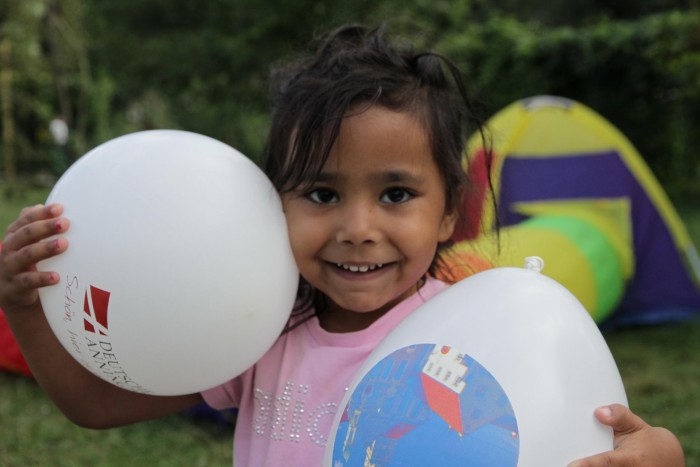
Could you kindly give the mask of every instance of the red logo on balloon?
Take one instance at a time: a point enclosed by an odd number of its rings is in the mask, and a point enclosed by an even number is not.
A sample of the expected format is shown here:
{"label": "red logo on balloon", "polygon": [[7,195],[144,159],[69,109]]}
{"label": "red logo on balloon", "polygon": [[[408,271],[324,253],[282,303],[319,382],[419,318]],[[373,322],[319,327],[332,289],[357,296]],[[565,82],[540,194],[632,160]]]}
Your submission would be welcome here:
{"label": "red logo on balloon", "polygon": [[84,329],[89,332],[96,333],[106,336],[108,329],[108,309],[110,294],[111,293],[91,285],[85,294],[84,303]]}

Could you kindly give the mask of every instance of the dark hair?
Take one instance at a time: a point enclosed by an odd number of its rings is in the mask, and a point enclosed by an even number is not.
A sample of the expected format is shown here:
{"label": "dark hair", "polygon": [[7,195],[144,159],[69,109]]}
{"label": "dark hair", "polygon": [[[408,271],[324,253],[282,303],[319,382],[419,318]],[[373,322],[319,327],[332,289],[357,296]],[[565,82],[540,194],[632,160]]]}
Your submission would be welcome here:
{"label": "dark hair", "polygon": [[[393,111],[407,112],[417,117],[425,129],[434,159],[445,182],[446,211],[459,211],[463,192],[467,185],[463,162],[466,140],[471,133],[482,132],[483,119],[476,103],[466,90],[461,72],[453,62],[434,52],[414,52],[410,46],[395,46],[388,42],[385,25],[371,30],[361,25],[345,25],[316,40],[309,53],[272,71],[270,93],[272,108],[271,127],[264,152],[265,170],[279,192],[284,194],[302,187],[321,171],[338,136],[343,118],[358,105],[379,105]],[[293,314],[303,313],[315,307],[318,314],[324,306],[323,297],[302,279],[299,292],[299,302]],[[428,273],[433,275],[440,262],[440,253],[448,244],[440,246]]]}

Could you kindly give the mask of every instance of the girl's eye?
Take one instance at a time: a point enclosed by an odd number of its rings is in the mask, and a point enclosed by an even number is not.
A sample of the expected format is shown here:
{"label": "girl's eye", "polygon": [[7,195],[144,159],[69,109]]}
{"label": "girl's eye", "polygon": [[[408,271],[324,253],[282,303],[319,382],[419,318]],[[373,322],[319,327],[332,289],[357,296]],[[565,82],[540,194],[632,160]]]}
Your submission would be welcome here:
{"label": "girl's eye", "polygon": [[389,204],[397,204],[405,202],[409,200],[413,197],[413,193],[408,190],[404,188],[391,188],[384,192],[381,198],[381,202]]}
{"label": "girl's eye", "polygon": [[307,198],[313,202],[319,204],[330,204],[338,202],[338,195],[333,191],[329,189],[319,188],[308,192],[306,195]]}

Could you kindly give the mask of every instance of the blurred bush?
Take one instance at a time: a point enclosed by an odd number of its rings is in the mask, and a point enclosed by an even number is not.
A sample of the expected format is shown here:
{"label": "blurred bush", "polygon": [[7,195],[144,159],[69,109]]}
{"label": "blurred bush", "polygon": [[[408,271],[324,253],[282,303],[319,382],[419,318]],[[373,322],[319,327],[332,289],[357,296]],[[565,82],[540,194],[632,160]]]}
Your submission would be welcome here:
{"label": "blurred bush", "polygon": [[[122,0],[110,3],[97,0],[14,0],[0,3],[0,42],[8,44],[8,54],[0,54],[0,89],[2,138],[0,172],[7,176],[11,163],[20,174],[43,170],[58,174],[73,160],[101,142],[125,133],[150,128],[178,128],[203,133],[228,143],[258,162],[268,125],[266,78],[272,64],[304,47],[313,34],[348,21],[375,24],[388,19],[394,30],[420,46],[431,47],[455,59],[470,77],[475,89],[485,98],[489,115],[517,99],[546,93],[576,99],[603,115],[631,139],[672,195],[699,195],[700,101],[700,10],[693,0],[682,5],[672,0],[614,2],[551,0],[544,6],[540,0],[382,0],[295,0],[256,1]],[[50,121],[58,117],[67,123],[71,133],[65,145],[58,145],[48,130]]]}

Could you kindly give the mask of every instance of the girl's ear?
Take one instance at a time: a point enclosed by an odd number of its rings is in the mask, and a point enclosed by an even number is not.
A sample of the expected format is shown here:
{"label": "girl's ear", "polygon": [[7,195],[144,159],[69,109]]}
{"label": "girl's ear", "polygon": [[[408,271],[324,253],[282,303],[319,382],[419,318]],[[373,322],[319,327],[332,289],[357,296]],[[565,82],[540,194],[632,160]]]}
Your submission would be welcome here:
{"label": "girl's ear", "polygon": [[440,242],[446,242],[451,238],[455,230],[457,223],[461,216],[460,215],[461,209],[463,208],[464,190],[462,187],[456,196],[448,206],[447,204],[441,223],[438,237]]}
{"label": "girl's ear", "polygon": [[449,240],[453,235],[458,217],[458,213],[457,209],[452,208],[450,211],[446,211],[441,221],[438,234],[438,238],[439,242],[445,242]]}

